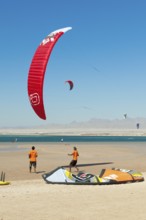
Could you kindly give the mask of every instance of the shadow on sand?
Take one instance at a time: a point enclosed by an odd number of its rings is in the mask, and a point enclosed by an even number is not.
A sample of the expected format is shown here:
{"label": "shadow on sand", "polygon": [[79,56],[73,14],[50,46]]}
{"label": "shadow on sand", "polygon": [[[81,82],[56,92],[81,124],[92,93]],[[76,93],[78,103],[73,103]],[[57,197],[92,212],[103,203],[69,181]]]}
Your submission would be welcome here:
{"label": "shadow on sand", "polygon": [[45,173],[47,171],[37,171],[36,174]]}
{"label": "shadow on sand", "polygon": [[[102,165],[109,164],[113,164],[113,162],[102,162],[100,163],[96,163],[82,164],[77,164],[77,167],[84,167],[91,166]],[[66,168],[64,167],[69,167],[69,165],[64,165],[66,166],[61,166],[63,167]]]}

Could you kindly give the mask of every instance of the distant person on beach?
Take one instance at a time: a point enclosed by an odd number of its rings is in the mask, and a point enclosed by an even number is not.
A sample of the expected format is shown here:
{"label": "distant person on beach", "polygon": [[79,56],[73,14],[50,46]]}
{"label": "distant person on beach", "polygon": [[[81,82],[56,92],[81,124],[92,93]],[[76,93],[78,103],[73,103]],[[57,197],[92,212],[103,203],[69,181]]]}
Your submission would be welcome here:
{"label": "distant person on beach", "polygon": [[73,156],[73,160],[70,162],[69,169],[70,173],[71,172],[71,168],[74,167],[75,167],[78,172],[79,170],[76,165],[77,163],[78,158],[79,154],[76,147],[72,148],[74,149],[72,153],[67,155],[72,156]]}
{"label": "distant person on beach", "polygon": [[28,156],[29,156],[30,163],[29,168],[30,174],[32,170],[32,165],[34,169],[35,174],[36,173],[37,159],[35,159],[39,156],[38,155],[37,151],[36,151],[34,146],[32,146],[32,150],[30,151]]}

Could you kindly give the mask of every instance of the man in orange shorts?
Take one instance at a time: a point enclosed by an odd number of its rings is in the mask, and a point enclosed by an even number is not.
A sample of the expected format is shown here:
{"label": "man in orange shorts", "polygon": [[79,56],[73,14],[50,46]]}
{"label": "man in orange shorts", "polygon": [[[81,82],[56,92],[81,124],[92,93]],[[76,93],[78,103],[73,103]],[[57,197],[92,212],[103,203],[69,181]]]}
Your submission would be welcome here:
{"label": "man in orange shorts", "polygon": [[73,156],[73,159],[70,163],[69,168],[70,173],[71,171],[71,167],[75,167],[78,172],[79,170],[76,165],[77,163],[77,161],[79,154],[76,147],[72,148],[74,149],[73,153],[67,155],[72,156]]}
{"label": "man in orange shorts", "polygon": [[36,173],[37,159],[35,159],[39,156],[38,155],[37,151],[36,151],[34,146],[32,146],[32,150],[30,151],[28,157],[29,155],[30,163],[29,170],[31,174],[32,166],[34,167],[34,172]]}

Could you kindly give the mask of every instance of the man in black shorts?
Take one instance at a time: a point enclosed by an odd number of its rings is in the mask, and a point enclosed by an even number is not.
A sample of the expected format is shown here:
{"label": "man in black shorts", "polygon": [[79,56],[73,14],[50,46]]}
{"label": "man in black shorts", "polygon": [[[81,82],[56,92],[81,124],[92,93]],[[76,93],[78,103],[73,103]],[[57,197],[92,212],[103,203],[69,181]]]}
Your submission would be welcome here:
{"label": "man in black shorts", "polygon": [[36,174],[36,168],[37,162],[36,158],[38,157],[37,151],[36,151],[34,146],[33,146],[31,151],[29,153],[30,164],[29,169],[31,173],[32,167],[33,166],[34,167],[34,171]]}
{"label": "man in black shorts", "polygon": [[72,148],[74,149],[72,153],[67,155],[72,156],[73,156],[73,160],[70,162],[69,168],[70,173],[71,171],[71,167],[75,167],[78,172],[79,170],[76,165],[77,163],[77,161],[79,154],[76,147]]}

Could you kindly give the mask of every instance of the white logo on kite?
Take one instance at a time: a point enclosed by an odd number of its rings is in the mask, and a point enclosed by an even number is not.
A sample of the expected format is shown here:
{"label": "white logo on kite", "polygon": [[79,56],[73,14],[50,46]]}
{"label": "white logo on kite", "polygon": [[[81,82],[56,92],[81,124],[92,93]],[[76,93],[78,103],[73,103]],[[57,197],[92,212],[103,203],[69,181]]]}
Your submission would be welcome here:
{"label": "white logo on kite", "polygon": [[30,100],[32,105],[36,105],[35,106],[40,104],[40,98],[38,93],[32,93],[34,94],[30,94]]}
{"label": "white logo on kite", "polygon": [[118,176],[116,174],[112,174],[108,176],[103,177],[106,179],[117,179]]}
{"label": "white logo on kite", "polygon": [[52,35],[48,35],[42,42],[41,45],[44,45],[49,42],[53,42],[54,41],[54,37],[55,35],[53,33]]}

